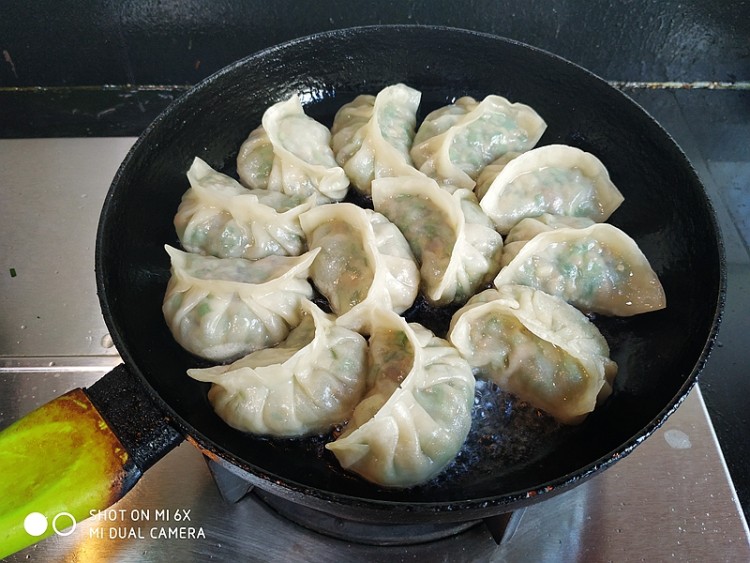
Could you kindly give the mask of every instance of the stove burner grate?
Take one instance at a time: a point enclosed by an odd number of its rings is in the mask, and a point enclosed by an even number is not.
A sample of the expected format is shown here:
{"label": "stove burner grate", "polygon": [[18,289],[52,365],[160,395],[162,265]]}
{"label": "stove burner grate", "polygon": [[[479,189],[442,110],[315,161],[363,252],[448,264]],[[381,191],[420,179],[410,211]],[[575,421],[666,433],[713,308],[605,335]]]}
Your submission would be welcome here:
{"label": "stove burner grate", "polygon": [[270,507],[281,516],[305,528],[330,537],[362,544],[382,546],[411,545],[426,543],[457,535],[482,524],[486,527],[497,544],[510,539],[519,525],[524,509],[514,511],[483,519],[462,522],[398,524],[360,522],[346,519],[304,506],[256,488],[240,476],[212,460],[205,458],[217,486],[224,500],[230,503],[236,503],[251,493]]}

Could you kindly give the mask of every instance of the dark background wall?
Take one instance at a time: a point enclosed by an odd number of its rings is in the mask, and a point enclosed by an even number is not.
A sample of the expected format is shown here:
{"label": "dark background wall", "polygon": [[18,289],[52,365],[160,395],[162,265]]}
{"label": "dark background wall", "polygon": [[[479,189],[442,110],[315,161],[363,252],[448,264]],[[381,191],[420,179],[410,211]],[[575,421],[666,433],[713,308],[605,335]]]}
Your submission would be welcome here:
{"label": "dark background wall", "polygon": [[697,78],[726,81],[750,74],[750,9],[745,1],[666,0],[660,1],[626,0],[560,1],[424,0],[365,2],[361,0],[322,0],[315,2],[288,0],[237,2],[226,0],[73,0],[34,2],[3,0],[0,24],[0,45],[4,59],[0,64],[1,86],[41,86],[111,84],[192,84],[232,61],[274,43],[320,31],[359,25],[389,23],[441,24],[485,31],[523,41],[566,57],[607,78],[621,80],[693,80]]}
{"label": "dark background wall", "polygon": [[31,2],[2,0],[0,24],[0,85],[5,86],[192,84],[230,62],[276,42],[329,29],[380,23],[442,24],[485,31],[526,42],[566,57],[609,79],[663,81],[705,79],[727,81],[750,75],[750,11],[747,2],[691,0],[626,0],[558,1],[426,0],[365,2],[361,0],[321,0],[314,2],[287,0],[254,1],[206,0],[72,0]]}
{"label": "dark background wall", "polygon": [[[734,81],[750,77],[750,3],[743,1],[708,2],[704,0],[573,0],[561,1],[424,0],[365,2],[361,0],[277,1],[185,0],[50,0],[33,2],[0,0],[0,108],[5,108],[0,136],[32,134],[35,128],[66,121],[67,114],[76,111],[79,125],[89,116],[87,128],[70,133],[134,134],[188,85],[194,84],[232,61],[278,42],[326,30],[368,24],[439,24],[483,31],[516,39],[553,52],[578,63],[606,79],[617,81]],[[61,108],[58,115],[47,115],[37,87],[45,87]],[[131,126],[116,125],[127,120]]]}

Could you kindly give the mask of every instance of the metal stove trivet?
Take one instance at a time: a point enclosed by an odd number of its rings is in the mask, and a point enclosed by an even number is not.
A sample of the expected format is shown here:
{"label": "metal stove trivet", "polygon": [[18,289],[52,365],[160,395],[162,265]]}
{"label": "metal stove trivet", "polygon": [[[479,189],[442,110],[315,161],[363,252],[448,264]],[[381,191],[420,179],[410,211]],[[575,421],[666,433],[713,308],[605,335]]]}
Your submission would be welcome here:
{"label": "metal stove trivet", "polygon": [[209,458],[205,458],[207,464],[223,499],[230,503],[239,502],[249,494],[254,495],[276,511],[281,516],[309,530],[342,540],[377,546],[414,545],[433,541],[460,534],[476,526],[484,525],[497,543],[510,538],[518,527],[525,509],[522,509],[488,518],[463,522],[423,524],[378,524],[359,522],[328,514],[324,512],[303,506],[256,488],[245,479]]}

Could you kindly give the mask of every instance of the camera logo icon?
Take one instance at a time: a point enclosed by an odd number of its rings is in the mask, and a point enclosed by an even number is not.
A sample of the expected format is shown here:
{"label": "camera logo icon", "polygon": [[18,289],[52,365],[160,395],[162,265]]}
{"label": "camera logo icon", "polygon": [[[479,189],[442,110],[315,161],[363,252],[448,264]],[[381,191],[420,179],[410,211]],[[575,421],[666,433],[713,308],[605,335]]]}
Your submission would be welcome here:
{"label": "camera logo icon", "polygon": [[[24,530],[31,536],[37,537],[41,536],[47,532],[50,523],[45,515],[39,512],[31,512],[24,518]],[[71,514],[67,512],[60,512],[53,517],[51,524],[54,533],[60,536],[68,536],[74,532],[77,524],[75,517]]]}

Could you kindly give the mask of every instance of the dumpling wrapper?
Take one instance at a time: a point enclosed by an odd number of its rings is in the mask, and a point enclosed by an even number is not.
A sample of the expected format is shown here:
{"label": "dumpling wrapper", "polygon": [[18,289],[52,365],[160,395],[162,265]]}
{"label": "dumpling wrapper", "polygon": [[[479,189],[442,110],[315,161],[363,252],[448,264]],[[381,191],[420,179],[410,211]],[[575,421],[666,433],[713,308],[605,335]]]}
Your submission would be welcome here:
{"label": "dumpling wrapper", "polygon": [[596,223],[590,218],[548,214],[546,213],[536,217],[525,218],[520,221],[510,230],[505,238],[501,263],[503,267],[507,266],[529,240],[539,234],[562,228],[572,228],[581,229],[589,227]]}
{"label": "dumpling wrapper", "polygon": [[453,315],[448,338],[470,365],[478,370],[477,376],[492,380],[501,388],[549,414],[564,424],[577,424],[612,392],[612,385],[618,367],[609,357],[609,346],[597,328],[585,315],[560,298],[526,286],[504,285],[497,289],[489,289],[475,296]]}
{"label": "dumpling wrapper", "polygon": [[494,166],[501,169],[489,186],[486,175],[476,189],[481,207],[492,220],[500,233],[505,234],[523,218],[536,216],[546,213],[590,218],[596,222],[605,222],[625,199],[610,179],[609,173],[603,163],[593,155],[571,146],[556,144],[536,148],[515,157],[502,166]]}
{"label": "dumpling wrapper", "polygon": [[616,316],[629,316],[666,308],[666,298],[661,282],[635,241],[621,230],[609,224],[598,223],[584,229],[562,228],[536,235],[523,246],[512,260],[500,272],[494,280],[495,287],[510,284],[520,284],[540,289],[549,294],[561,297],[584,312]]}
{"label": "dumpling wrapper", "polygon": [[308,280],[310,266],[319,251],[314,250],[297,257],[271,256],[254,261],[237,258],[219,258],[188,253],[166,246],[171,259],[171,276],[166,290],[162,308],[164,317],[176,341],[186,350],[205,359],[221,362],[231,360],[259,349],[274,346],[286,338],[290,330],[300,323],[302,302],[313,298],[313,289]]}
{"label": "dumpling wrapper", "polygon": [[509,152],[524,152],[535,146],[546,129],[546,124],[532,107],[519,103],[513,103],[501,96],[489,95],[480,102],[469,96],[461,97],[454,103],[434,111],[427,115],[417,131],[411,151],[411,155],[416,167],[423,173],[437,180],[441,186],[450,189],[473,189],[477,178],[485,166]]}
{"label": "dumpling wrapper", "polygon": [[233,428],[254,434],[288,438],[326,432],[334,425],[345,423],[365,392],[367,369],[367,343],[361,335],[337,324],[334,316],[325,313],[309,300],[303,305],[304,317],[299,326],[292,330],[286,340],[275,347],[255,351],[231,364],[202,369],[188,369],[188,375],[196,380],[213,383],[207,396],[216,413]]}
{"label": "dumpling wrapper", "polygon": [[493,161],[482,169],[476,180],[476,184],[474,188],[474,192],[480,202],[484,196],[494,180],[510,161],[516,158],[523,153],[515,152],[508,152]]}
{"label": "dumpling wrapper", "polygon": [[425,483],[439,474],[452,462],[462,447],[470,430],[475,381],[470,366],[447,341],[436,337],[427,329],[416,323],[409,323],[391,311],[382,310],[373,314],[370,341],[370,389],[361,403],[355,409],[354,414],[341,436],[325,447],[333,452],[342,467],[382,486],[405,488]]}
{"label": "dumpling wrapper", "polygon": [[196,156],[187,174],[191,186],[184,195],[174,219],[175,227],[182,246],[190,252],[225,258],[242,258],[253,260],[272,255],[297,256],[305,250],[305,239],[299,221],[299,215],[315,206],[314,197],[303,199],[268,190],[248,189],[232,178],[215,170]]}
{"label": "dumpling wrapper", "polygon": [[395,84],[385,88],[376,95],[358,95],[353,101],[341,107],[335,117],[331,131],[332,135],[331,144],[336,160],[343,168],[355,188],[363,194],[370,194],[372,180],[376,178],[406,175],[419,175],[409,154],[415,134],[417,110],[421,99],[421,92],[402,84]]}
{"label": "dumpling wrapper", "polygon": [[262,125],[250,133],[249,137],[241,147],[237,157],[237,171],[242,182],[252,188],[266,189],[305,198],[315,194],[317,203],[326,203],[343,200],[349,190],[349,180],[344,171],[336,162],[330,143],[331,138],[329,129],[305,114],[299,97],[295,94],[285,101],[275,104],[266,110],[262,118]]}
{"label": "dumpling wrapper", "polygon": [[315,286],[327,299],[333,312],[339,316],[339,324],[364,333],[368,333],[369,312],[378,308],[385,308],[401,313],[407,310],[413,303],[418,293],[420,279],[418,266],[407,241],[397,227],[381,214],[349,203],[337,203],[314,208],[301,216],[300,221],[307,238],[310,249],[319,248],[320,252],[311,266],[311,277]]}
{"label": "dumpling wrapper", "polygon": [[372,184],[372,196],[375,209],[395,224],[404,235],[420,265],[421,282],[424,295],[432,304],[438,306],[464,302],[481,286],[490,281],[499,270],[503,244],[501,235],[496,232],[491,222],[480,209],[472,191],[460,189],[452,193],[440,188],[436,181],[426,177],[377,178]]}

